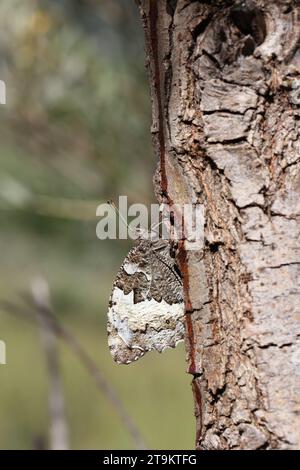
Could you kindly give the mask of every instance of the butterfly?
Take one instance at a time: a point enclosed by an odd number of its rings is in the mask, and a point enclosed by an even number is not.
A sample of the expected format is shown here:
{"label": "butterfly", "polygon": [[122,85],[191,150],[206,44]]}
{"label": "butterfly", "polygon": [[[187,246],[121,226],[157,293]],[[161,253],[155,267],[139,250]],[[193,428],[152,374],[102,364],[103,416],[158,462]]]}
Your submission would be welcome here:
{"label": "butterfly", "polygon": [[113,358],[118,364],[128,364],[142,357],[147,351],[154,350],[161,352],[168,348],[176,346],[184,337],[184,315],[183,288],[181,276],[176,264],[172,242],[161,239],[153,239],[148,233],[141,232],[133,247],[129,252],[119,270],[113,285],[112,293],[109,302],[108,320],[107,325],[109,347]]}

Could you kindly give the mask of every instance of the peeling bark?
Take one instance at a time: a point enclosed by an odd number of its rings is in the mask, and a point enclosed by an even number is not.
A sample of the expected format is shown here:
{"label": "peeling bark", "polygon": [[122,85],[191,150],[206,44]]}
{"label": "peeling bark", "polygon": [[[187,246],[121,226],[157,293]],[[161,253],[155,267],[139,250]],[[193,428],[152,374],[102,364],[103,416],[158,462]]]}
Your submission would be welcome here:
{"label": "peeling bark", "polygon": [[199,203],[205,206],[205,245],[202,251],[185,251],[182,245],[178,258],[183,277],[185,291],[187,370],[192,376],[197,428],[195,445],[199,449],[295,449],[300,447],[300,210],[300,6],[297,0],[220,0],[212,2],[187,0],[138,0],[146,36],[146,52],[153,108],[153,142],[160,163],[155,178],[155,191],[159,201],[176,204]]}

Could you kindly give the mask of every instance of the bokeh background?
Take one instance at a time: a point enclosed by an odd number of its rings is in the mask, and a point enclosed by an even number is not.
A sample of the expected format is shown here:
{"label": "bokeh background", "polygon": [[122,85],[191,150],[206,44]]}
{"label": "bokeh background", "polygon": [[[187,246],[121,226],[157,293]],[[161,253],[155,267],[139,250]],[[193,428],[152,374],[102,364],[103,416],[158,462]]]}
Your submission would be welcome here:
{"label": "bokeh background", "polygon": [[[150,140],[150,100],[144,64],[143,35],[135,0],[0,0],[0,78],[7,83],[7,104],[0,107],[0,339],[7,343],[7,365],[0,365],[0,449],[49,448],[51,419],[49,412],[49,393],[50,381],[39,323],[35,317],[28,319],[24,302],[29,299],[33,281],[41,274],[49,284],[52,308],[61,325],[68,329],[95,362],[137,426],[148,448],[165,449],[193,448],[194,438],[193,403],[189,377],[185,372],[185,354],[183,345],[162,355],[151,353],[135,364],[120,367],[113,363],[108,350],[106,335],[106,315],[111,286],[118,268],[131,245],[129,241],[98,241],[95,232],[97,221],[95,214],[97,205],[111,198],[118,200],[118,195],[127,195],[130,203],[139,202],[150,204],[153,200],[152,179],[155,163]],[[65,422],[69,435],[69,446],[73,449],[132,449],[136,445],[124,426],[115,408],[96,386],[90,374],[65,342],[60,341],[57,347],[59,370],[65,404]]]}

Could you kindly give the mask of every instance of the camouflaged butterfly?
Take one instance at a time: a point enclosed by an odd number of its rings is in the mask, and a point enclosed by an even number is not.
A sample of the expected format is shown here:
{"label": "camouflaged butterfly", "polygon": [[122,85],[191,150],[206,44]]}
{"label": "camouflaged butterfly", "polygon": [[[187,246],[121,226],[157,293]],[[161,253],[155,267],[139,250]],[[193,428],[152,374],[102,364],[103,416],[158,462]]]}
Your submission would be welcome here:
{"label": "camouflaged butterfly", "polygon": [[120,364],[128,364],[142,357],[147,351],[154,350],[161,352],[167,348],[176,346],[184,337],[184,312],[182,280],[176,266],[175,259],[171,253],[171,242],[160,239],[152,240],[148,233],[141,231],[139,237],[134,246],[129,252],[122,265],[115,280],[109,303],[108,320],[108,343],[113,359]]}

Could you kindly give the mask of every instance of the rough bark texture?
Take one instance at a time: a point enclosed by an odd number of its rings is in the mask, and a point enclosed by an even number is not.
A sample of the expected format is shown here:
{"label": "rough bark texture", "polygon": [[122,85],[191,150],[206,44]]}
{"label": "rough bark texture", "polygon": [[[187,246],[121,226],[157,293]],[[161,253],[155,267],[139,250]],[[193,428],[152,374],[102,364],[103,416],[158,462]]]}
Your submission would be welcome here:
{"label": "rough bark texture", "polygon": [[179,262],[184,280],[186,315],[186,340],[188,372],[193,374],[193,389],[197,424],[196,445],[199,449],[241,449],[300,448],[300,208],[300,45],[300,1],[286,0],[204,1],[182,0],[139,0],[146,37],[146,50],[153,106],[153,138],[160,164],[155,179],[155,188],[158,200],[170,203],[202,203],[205,207],[205,245],[202,251],[179,251]]}

